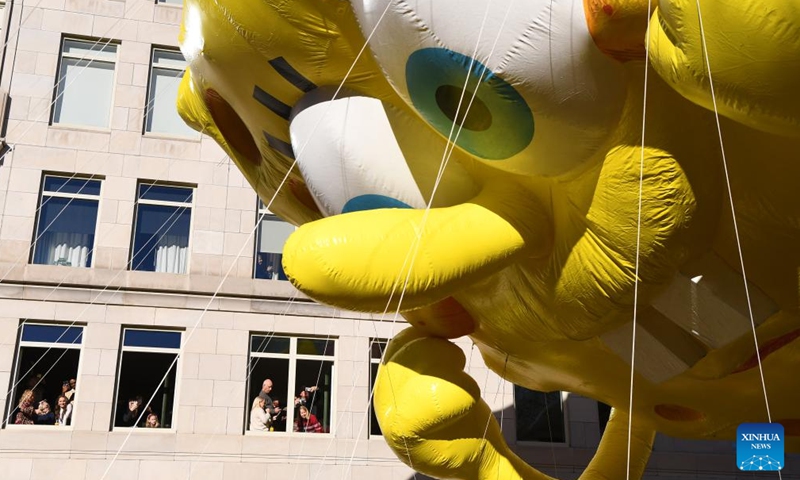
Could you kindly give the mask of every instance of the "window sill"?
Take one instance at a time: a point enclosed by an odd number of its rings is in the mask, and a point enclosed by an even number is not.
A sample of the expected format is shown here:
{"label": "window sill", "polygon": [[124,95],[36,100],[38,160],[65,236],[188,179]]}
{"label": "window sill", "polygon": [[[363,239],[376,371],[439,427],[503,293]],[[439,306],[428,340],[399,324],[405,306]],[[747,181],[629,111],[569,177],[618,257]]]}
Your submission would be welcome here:
{"label": "window sill", "polygon": [[50,123],[49,128],[58,130],[71,131],[76,131],[92,133],[104,133],[110,135],[111,131],[111,127],[95,127],[83,125],[60,123]]}
{"label": "window sill", "polygon": [[163,2],[156,2],[157,7],[158,6],[162,6],[170,8],[181,9],[183,8],[183,4],[175,4]]}
{"label": "window sill", "polygon": [[185,136],[151,132],[146,132],[142,135],[144,139],[145,138],[150,138],[160,140],[170,140],[186,142],[195,143],[201,143],[202,139],[202,134],[200,134],[196,137]]}
{"label": "window sill", "polygon": [[7,424],[5,427],[6,430],[33,431],[62,431],[69,432],[73,431],[73,425],[66,426],[44,425],[25,425]]}
{"label": "window sill", "polygon": [[133,432],[141,432],[146,435],[170,434],[176,434],[177,432],[175,428],[160,428],[130,427],[113,427],[112,433],[122,433],[129,434]]}
{"label": "window sill", "polygon": [[249,430],[245,431],[245,437],[271,437],[273,436],[283,438],[289,437],[294,438],[299,437],[306,434],[315,437],[328,439],[335,438],[335,434],[331,433],[315,433],[289,432],[263,431],[256,431]]}

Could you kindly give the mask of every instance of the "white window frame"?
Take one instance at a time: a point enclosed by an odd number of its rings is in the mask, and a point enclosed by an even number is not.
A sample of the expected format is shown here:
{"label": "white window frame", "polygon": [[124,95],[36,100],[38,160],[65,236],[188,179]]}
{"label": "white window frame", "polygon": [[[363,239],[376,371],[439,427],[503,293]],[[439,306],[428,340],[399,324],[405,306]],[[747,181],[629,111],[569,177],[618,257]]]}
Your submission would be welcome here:
{"label": "white window frame", "polygon": [[[262,222],[267,221],[276,221],[285,223],[291,225],[278,217],[278,216],[271,212],[260,198],[257,198],[256,235],[253,256],[253,265],[251,275],[253,280],[269,280],[256,277],[257,260],[259,252],[259,247],[261,242],[262,228]],[[294,226],[294,230],[297,231],[297,226]]]}
{"label": "white window frame", "polygon": [[160,0],[156,0],[154,4],[159,5],[166,6],[172,8],[183,8],[183,2],[177,3],[169,3],[165,1]]}
{"label": "white window frame", "polygon": [[[145,326],[124,326],[121,330],[119,355],[117,360],[116,379],[116,384],[114,393],[111,423],[112,431],[128,431],[146,432],[146,434],[153,434],[164,433],[173,434],[177,432],[178,417],[180,402],[179,396],[180,392],[180,381],[182,374],[181,349],[186,339],[185,332],[179,329],[149,328]],[[117,409],[120,403],[119,394],[121,383],[121,371],[124,352],[176,354],[177,358],[175,362],[175,382],[173,399],[172,420],[170,428],[119,427],[115,425],[118,413]],[[150,347],[130,347],[124,345],[125,333],[129,330],[159,332],[180,333],[180,348]],[[153,393],[152,391],[148,396],[143,398],[146,405]]]}
{"label": "white window frame", "polygon": [[374,384],[377,379],[372,379],[372,366],[376,364],[380,365],[382,358],[375,358],[373,355],[373,344],[383,343],[383,347],[381,351],[384,356],[390,340],[386,338],[369,338],[369,368],[368,373],[369,377],[369,387],[367,392],[368,396],[368,408],[370,412],[370,418],[369,420],[370,424],[367,430],[368,438],[383,438],[383,434],[373,434],[371,428],[371,420],[372,410],[374,410],[374,396],[371,391],[374,389]]}
{"label": "white window frame", "polygon": [[[138,227],[138,206],[142,204],[146,205],[163,206],[183,208],[188,208],[190,212],[190,217],[189,230],[187,244],[187,250],[186,271],[183,273],[168,273],[175,275],[188,275],[191,269],[194,212],[197,193],[197,186],[191,185],[181,185],[141,180],[137,182],[136,191],[136,200],[132,225],[131,246],[129,256],[129,262],[128,271],[152,273],[163,273],[144,270],[138,270],[134,268],[133,261],[135,253],[135,239]],[[191,202],[179,202],[144,199],[140,198],[140,188],[142,185],[149,187],[153,186],[192,189],[192,198]]]}
{"label": "white window frame", "polygon": [[[517,437],[517,433],[516,424],[514,429],[515,441],[516,444],[522,446],[545,446],[559,448],[570,448],[570,430],[568,406],[568,402],[569,392],[564,391],[560,391],[560,400],[562,412],[564,428],[564,441],[562,442],[531,441],[527,440],[519,440]],[[513,398],[513,405],[516,416],[517,408],[517,402],[516,395],[513,389],[515,384],[509,384],[512,386]],[[549,393],[547,392],[539,392],[542,393]],[[527,389],[532,391],[532,389]]]}
{"label": "white window frame", "polygon": [[[57,70],[55,78],[55,90],[53,102],[50,115],[50,126],[72,129],[79,129],[103,132],[109,132],[113,123],[113,117],[116,93],[116,89],[118,70],[116,67],[119,59],[119,42],[97,39],[94,40],[69,36],[65,36],[61,39]],[[59,88],[64,58],[70,58],[80,60],[88,60],[92,63],[112,64],[114,73],[112,81],[111,90],[110,109],[108,117],[108,125],[105,127],[100,127],[89,125],[65,123],[66,122],[56,122],[55,118],[56,110],[56,106],[59,100],[63,95]],[[91,52],[81,55],[65,52],[65,46],[68,41],[83,43],[89,45],[90,49],[95,46],[101,45],[106,46],[114,45],[115,49],[113,61]],[[67,84],[64,89],[68,88]]]}
{"label": "white window frame", "polygon": [[[262,432],[248,430],[249,422],[245,426],[246,435],[298,435],[307,434],[303,432],[293,432],[294,422],[294,394],[297,390],[296,373],[296,364],[298,360],[323,361],[332,361],[331,374],[332,378],[331,387],[331,420],[329,432],[316,433],[315,435],[328,437],[335,436],[337,425],[337,407],[338,373],[336,369],[339,351],[337,338],[330,337],[324,338],[311,335],[276,334],[275,332],[250,332],[248,346],[249,353],[248,372],[251,372],[251,365],[254,358],[288,359],[289,363],[287,391],[287,401],[284,409],[287,413],[287,426],[288,432],[280,432],[274,431]],[[254,336],[263,336],[273,338],[285,338],[290,340],[289,354],[253,352],[252,347],[252,340]],[[326,341],[333,344],[334,355],[310,355],[297,353],[297,341],[306,339]],[[247,383],[246,388],[246,395],[249,395],[251,383]],[[249,402],[246,411],[246,420],[249,420]],[[248,380],[253,381],[252,374]]]}
{"label": "white window frame", "polygon": [[[101,214],[101,208],[104,184],[103,178],[92,176],[81,176],[53,173],[44,173],[42,177],[35,220],[33,241],[37,244],[32,245],[29,263],[32,264],[38,248],[42,233],[39,229],[39,226],[44,197],[49,197],[73,199],[86,200],[94,200],[98,202],[97,215],[95,223],[94,240],[91,250],[91,259],[86,269],[93,269],[96,255],[94,256],[97,240]],[[45,192],[45,185],[47,177],[61,178],[71,180],[85,180],[98,181],[100,184],[100,192],[96,195],[70,193],[58,191],[51,191]]]}
{"label": "white window frame", "polygon": [[[20,373],[21,351],[22,347],[68,349],[80,350],[75,378],[80,380],[81,375],[83,351],[82,351],[84,338],[87,328],[86,324],[81,323],[49,322],[37,320],[22,320],[20,325],[15,353],[15,358],[11,380],[11,386],[18,382],[17,377]],[[34,342],[22,340],[24,325],[37,325],[53,327],[76,328],[81,328],[81,343]],[[4,427],[14,429],[31,429],[40,430],[47,427],[42,425],[17,425],[12,423],[11,412],[16,406],[16,400],[12,397],[18,397],[23,379],[20,379],[19,383],[11,389],[11,394],[6,398]],[[80,402],[76,401],[73,405],[70,425],[58,426],[58,430],[72,430],[74,425]],[[78,380],[75,384],[81,384]],[[53,410],[53,404],[50,409]]]}
{"label": "white window frame", "polygon": [[[148,137],[161,138],[200,142],[202,137],[201,133],[195,131],[190,135],[185,135],[170,133],[148,131],[148,121],[153,112],[154,103],[150,97],[151,93],[157,96],[159,92],[152,92],[152,83],[154,80],[154,70],[157,69],[169,70],[179,72],[184,72],[188,66],[188,61],[182,68],[168,63],[156,63],[156,52],[181,53],[179,49],[157,46],[151,48],[149,75],[144,115],[143,134]],[[182,5],[175,5],[158,2],[156,3],[161,4],[168,5],[172,7],[182,7]],[[176,82],[181,83],[180,78]]]}

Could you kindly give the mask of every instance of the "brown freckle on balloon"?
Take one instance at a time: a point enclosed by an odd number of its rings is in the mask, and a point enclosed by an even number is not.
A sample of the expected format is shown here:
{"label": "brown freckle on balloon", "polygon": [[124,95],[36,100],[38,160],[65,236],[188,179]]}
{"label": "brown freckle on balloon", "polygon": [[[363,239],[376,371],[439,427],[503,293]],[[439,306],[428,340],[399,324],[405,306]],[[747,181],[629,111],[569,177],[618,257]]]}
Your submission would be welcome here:
{"label": "brown freckle on balloon", "polygon": [[613,14],[614,10],[612,6],[608,4],[604,4],[602,8],[603,12],[608,15],[610,16]]}

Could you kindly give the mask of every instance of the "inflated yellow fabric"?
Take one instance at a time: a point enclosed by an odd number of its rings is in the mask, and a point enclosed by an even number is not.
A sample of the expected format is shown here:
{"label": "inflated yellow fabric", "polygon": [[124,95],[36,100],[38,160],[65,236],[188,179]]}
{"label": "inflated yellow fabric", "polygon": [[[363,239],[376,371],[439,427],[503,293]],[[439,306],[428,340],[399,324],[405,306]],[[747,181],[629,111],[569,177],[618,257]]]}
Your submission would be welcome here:
{"label": "inflated yellow fabric", "polygon": [[[218,140],[259,194],[278,215],[301,226],[285,245],[283,267],[295,286],[321,302],[353,310],[379,312],[396,307],[407,278],[401,306],[413,326],[390,344],[376,387],[376,412],[388,441],[401,460],[430,475],[447,478],[546,478],[513,456],[493,421],[482,435],[490,413],[476,385],[463,373],[464,355],[446,339],[469,333],[489,366],[510,381],[535,390],[576,392],[610,404],[617,411],[584,478],[621,478],[625,461],[630,373],[630,337],[638,249],[638,317],[631,478],[642,475],[655,431],[695,439],[732,439],[738,423],[767,420],[741,272],[738,243],[745,262],[772,419],[785,425],[789,450],[800,448],[800,394],[794,373],[800,366],[798,275],[800,268],[800,161],[800,91],[800,17],[796,2],[700,0],[728,170],[724,171],[695,0],[654,1],[651,19],[646,18],[647,0],[556,2],[551,16],[545,0],[518,2],[499,44],[513,47],[488,55],[511,0],[495,0],[478,60],[497,71],[477,89],[483,105],[475,111],[511,111],[525,128],[528,108],[533,119],[529,142],[513,152],[513,166],[491,156],[524,138],[525,132],[480,143],[480,132],[489,123],[473,122],[472,143],[459,141],[440,180],[448,133],[413,95],[414,82],[448,77],[443,68],[467,69],[477,32],[441,22],[425,23],[428,2],[392,2],[382,25],[376,27],[368,49],[355,61],[386,3],[351,0],[266,0],[262,2],[187,0],[181,41],[190,65],[180,89],[179,111],[189,124]],[[431,211],[393,208],[356,211],[323,219],[293,162],[307,138],[289,138],[289,122],[314,87],[337,87],[343,83],[348,94],[379,98],[423,199],[434,201]],[[437,37],[441,48],[410,80],[396,76],[408,58],[386,58],[386,52],[405,51]],[[437,11],[456,23],[487,2],[437,0]],[[586,36],[585,41],[551,43],[522,33],[542,26]],[[530,55],[549,49],[557,61],[570,58],[575,68],[542,73]],[[645,113],[644,25],[652,33]],[[593,100],[592,114],[583,118],[572,99]],[[558,13],[565,7],[585,8],[585,18]],[[733,223],[726,178],[735,204],[739,243]],[[547,176],[539,174],[538,161],[547,163]]]}

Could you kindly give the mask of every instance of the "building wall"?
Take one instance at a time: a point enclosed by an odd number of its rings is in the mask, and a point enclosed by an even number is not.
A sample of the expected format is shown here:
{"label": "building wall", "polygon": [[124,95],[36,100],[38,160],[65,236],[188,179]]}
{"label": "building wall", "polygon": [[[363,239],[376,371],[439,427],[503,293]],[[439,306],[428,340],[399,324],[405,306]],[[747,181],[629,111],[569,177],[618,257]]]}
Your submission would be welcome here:
{"label": "building wall", "polygon": [[[405,325],[314,304],[286,282],[252,280],[256,195],[212,139],[190,140],[142,134],[152,46],[176,46],[181,8],[142,0],[35,0],[9,3],[5,9],[7,42],[0,84],[10,95],[5,138],[11,149],[3,159],[0,172],[0,386],[11,386],[19,325],[23,319],[85,324],[73,427],[58,430],[15,426],[0,430],[0,478],[17,479],[303,479],[332,478],[367,479],[410,479],[414,474],[394,457],[381,438],[367,436],[369,338],[390,336]],[[332,435],[244,434],[249,332],[272,332],[333,338],[338,342],[335,368],[337,425]],[[184,329],[185,348],[180,359],[175,429],[126,432],[111,429],[122,326],[157,326]],[[103,177],[93,268],[86,269],[29,264],[43,172],[76,173]],[[196,185],[187,275],[127,271],[138,180],[155,180]],[[98,130],[49,124],[61,42],[64,35],[119,42],[110,128]],[[576,478],[595,451],[600,435],[595,401],[572,395],[567,400],[568,438],[567,445],[528,445],[516,442],[512,386],[487,370],[468,340],[459,342],[470,360],[469,372],[484,389],[484,397],[501,419],[505,435],[524,459],[561,478]],[[649,478],[735,478],[731,443],[681,442],[659,437],[650,465]],[[2,392],[0,406],[5,413],[8,400]]]}

